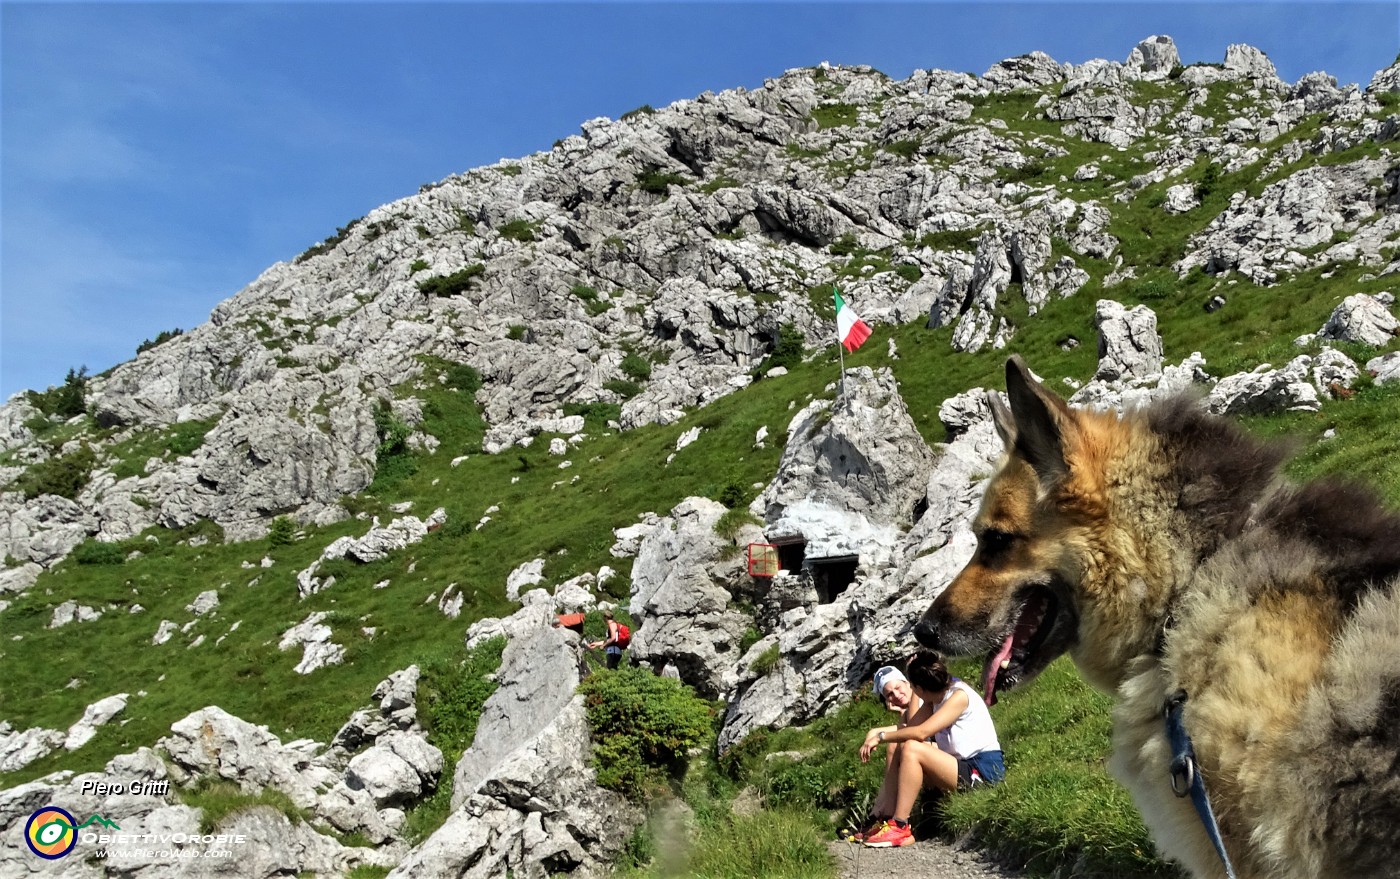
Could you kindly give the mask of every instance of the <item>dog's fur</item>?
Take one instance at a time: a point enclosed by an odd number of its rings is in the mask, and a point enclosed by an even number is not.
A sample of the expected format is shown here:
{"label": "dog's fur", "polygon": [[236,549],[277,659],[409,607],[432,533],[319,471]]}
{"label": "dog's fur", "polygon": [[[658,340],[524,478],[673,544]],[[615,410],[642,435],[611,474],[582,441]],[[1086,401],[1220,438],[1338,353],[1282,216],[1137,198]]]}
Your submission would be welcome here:
{"label": "dog's fur", "polygon": [[1241,879],[1400,876],[1400,520],[1366,492],[1331,480],[1294,487],[1276,476],[1283,454],[1183,398],[1120,416],[1074,410],[1035,381],[1017,356],[1006,364],[1010,411],[991,393],[995,421],[1008,450],[975,518],[978,552],[915,626],[924,645],[960,655],[991,649],[987,671],[994,690],[1029,680],[1058,655],[1068,651],[1087,681],[1114,694],[1112,772],[1129,788],[1161,852],[1200,877],[1224,877],[1224,870],[1190,802],[1170,790],[1163,704],[1179,688],[1188,693],[1184,717],[1226,846]]}

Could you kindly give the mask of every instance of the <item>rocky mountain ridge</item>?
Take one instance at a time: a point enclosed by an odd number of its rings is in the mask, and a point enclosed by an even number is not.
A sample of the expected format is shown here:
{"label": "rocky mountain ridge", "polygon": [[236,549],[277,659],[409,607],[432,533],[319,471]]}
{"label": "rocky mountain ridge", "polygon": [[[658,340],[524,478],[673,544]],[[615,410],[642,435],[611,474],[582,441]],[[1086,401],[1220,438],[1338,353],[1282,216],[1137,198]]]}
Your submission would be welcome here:
{"label": "rocky mountain ridge", "polygon": [[[0,536],[10,557],[48,566],[83,539],[118,540],[156,524],[173,529],[211,518],[234,540],[259,536],[278,513],[321,524],[343,516],[338,499],[368,486],[376,464],[375,406],[385,404],[412,426],[422,417],[412,396],[395,399],[395,389],[437,377],[426,363],[471,365],[481,374],[483,414],[506,440],[531,434],[568,404],[621,403],[620,426],[665,422],[745,385],[787,326],[815,345],[830,333],[827,285],[838,284],[870,321],[955,324],[955,350],[1005,345],[1017,327],[1008,309],[1032,315],[1050,298],[1070,295],[1090,281],[1089,264],[1120,261],[1119,242],[1106,230],[1117,204],[1151,184],[1186,175],[1204,161],[1225,173],[1272,154],[1263,171],[1396,135],[1396,117],[1380,102],[1397,80],[1396,67],[1379,72],[1365,91],[1313,73],[1288,86],[1257,49],[1231,45],[1222,64],[1182,66],[1169,37],[1151,37],[1123,62],[1058,63],[1039,52],[1002,62],[982,76],[923,70],[898,83],[868,68],[795,69],[753,91],[734,90],[589,123],[550,150],[427,185],[420,193],[376,209],[292,262],[274,266],[214,311],[209,322],[152,348],[90,383],[87,402],[104,436],[35,443],[36,414],[22,394],[0,408],[1,480],[12,481],[35,462],[91,444],[100,458],[71,504],[51,496],[3,499],[8,528]],[[1302,168],[1253,199],[1242,196],[1195,239],[1176,271],[1239,272],[1255,283],[1335,259],[1383,264],[1396,223],[1397,178],[1392,161],[1381,159]],[[132,436],[190,422],[212,422],[199,447],[185,456],[138,462],[139,475],[116,478],[110,451]],[[1036,133],[978,113],[991,99],[1024,95],[1026,120],[1055,123],[1060,134]],[[1054,180],[1053,163],[1088,145],[1094,154]],[[1189,210],[1191,185],[1173,186],[1162,212]],[[1131,147],[1144,171],[1122,178],[1112,166]],[[1115,268],[1103,284],[1133,276],[1130,265]],[[1306,121],[1310,135],[1288,139]]]}

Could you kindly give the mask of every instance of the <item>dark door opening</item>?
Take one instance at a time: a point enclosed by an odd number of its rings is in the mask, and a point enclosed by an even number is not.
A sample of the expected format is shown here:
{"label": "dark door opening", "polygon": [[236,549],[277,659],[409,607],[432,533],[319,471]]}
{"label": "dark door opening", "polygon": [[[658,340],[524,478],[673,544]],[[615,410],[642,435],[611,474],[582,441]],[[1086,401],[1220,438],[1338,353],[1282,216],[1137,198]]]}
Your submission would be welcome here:
{"label": "dark door opening", "polygon": [[791,575],[796,576],[801,574],[805,558],[806,541],[799,537],[775,541],[778,555],[780,569],[788,571]]}
{"label": "dark door opening", "polygon": [[816,590],[819,603],[825,604],[834,601],[850,584],[854,582],[859,561],[859,556],[851,555],[808,560],[814,586]]}

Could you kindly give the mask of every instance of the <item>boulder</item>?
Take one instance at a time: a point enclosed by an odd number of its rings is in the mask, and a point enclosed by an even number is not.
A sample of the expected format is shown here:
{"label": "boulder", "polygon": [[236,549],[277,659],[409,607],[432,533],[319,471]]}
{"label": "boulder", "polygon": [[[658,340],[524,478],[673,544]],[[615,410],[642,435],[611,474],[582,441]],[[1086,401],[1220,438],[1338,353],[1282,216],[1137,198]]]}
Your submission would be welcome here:
{"label": "boulder", "polygon": [[82,717],[69,728],[63,747],[69,751],[74,751],[86,744],[96,733],[98,727],[108,722],[125,708],[130,694],[119,693],[100,700],[87,706]]}
{"label": "boulder", "polygon": [[397,878],[451,876],[478,879],[507,875],[544,875],[549,872],[580,871],[591,876],[614,857],[643,815],[622,797],[597,786],[589,762],[589,735],[582,697],[574,693],[579,677],[570,634],[544,625],[509,641],[496,676],[499,687],[484,704],[473,745],[459,759],[454,781],[452,811],[440,829],[405,857],[390,875]]}
{"label": "boulder", "polygon": [[[691,497],[683,501],[644,538],[633,566],[629,613],[636,624],[630,649],[632,658],[660,667],[669,659],[682,670],[682,678],[706,698],[719,698],[724,690],[724,682],[738,656],[738,643],[754,620],[732,606],[733,597],[724,584],[735,580],[741,571],[742,559],[729,552],[734,543],[714,533],[714,525],[727,511],[723,505],[709,499]],[[761,543],[762,533],[754,526],[749,537]]]}
{"label": "boulder", "polygon": [[1322,338],[1339,341],[1359,342],[1376,347],[1386,346],[1400,331],[1400,323],[1391,312],[1389,307],[1376,297],[1366,294],[1353,294],[1345,299],[1333,311],[1319,333]]}
{"label": "boulder", "polygon": [[208,706],[171,725],[171,734],[156,743],[172,760],[175,781],[183,782],[195,776],[212,775],[235,782],[246,792],[253,793],[268,787],[282,791],[299,807],[312,808],[317,800],[315,792],[303,777],[304,756],[283,746],[280,740],[264,726],[251,724],[215,706]]}
{"label": "boulder", "polygon": [[1110,382],[1151,377],[1162,373],[1162,340],[1157,331],[1156,314],[1142,304],[1129,309],[1114,300],[1100,300],[1096,306],[1095,325],[1099,335],[1098,355],[1099,363],[1094,379]]}

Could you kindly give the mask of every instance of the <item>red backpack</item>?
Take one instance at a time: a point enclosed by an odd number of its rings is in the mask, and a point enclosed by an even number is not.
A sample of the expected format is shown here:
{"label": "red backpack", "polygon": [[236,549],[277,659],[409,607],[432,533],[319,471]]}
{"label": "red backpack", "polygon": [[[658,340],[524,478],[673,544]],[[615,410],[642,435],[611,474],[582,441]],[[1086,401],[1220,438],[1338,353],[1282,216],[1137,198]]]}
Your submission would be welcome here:
{"label": "red backpack", "polygon": [[616,643],[619,648],[626,648],[630,646],[631,632],[630,628],[626,625],[619,622],[617,624],[617,638]]}

